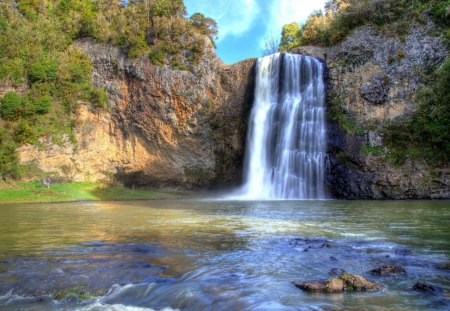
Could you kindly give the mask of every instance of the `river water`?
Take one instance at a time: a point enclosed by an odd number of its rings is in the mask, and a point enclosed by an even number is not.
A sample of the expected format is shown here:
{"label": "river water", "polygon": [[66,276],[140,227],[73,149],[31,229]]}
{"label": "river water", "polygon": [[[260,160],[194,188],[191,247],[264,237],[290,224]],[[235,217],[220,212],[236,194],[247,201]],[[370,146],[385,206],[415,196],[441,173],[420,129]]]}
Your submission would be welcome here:
{"label": "river water", "polygon": [[[276,201],[257,202],[248,201],[167,200],[162,201],[106,202],[84,202],[56,204],[0,205],[0,310],[298,310],[448,310],[450,283],[450,206],[448,201]],[[331,268],[340,268],[366,277],[383,285],[382,291],[326,295],[305,293],[290,284],[296,280],[327,279]],[[373,277],[366,272],[383,264],[397,264],[406,269],[408,275],[401,277]],[[437,297],[413,291],[412,287],[418,279],[442,287],[445,292]],[[81,295],[69,292],[86,293]]]}

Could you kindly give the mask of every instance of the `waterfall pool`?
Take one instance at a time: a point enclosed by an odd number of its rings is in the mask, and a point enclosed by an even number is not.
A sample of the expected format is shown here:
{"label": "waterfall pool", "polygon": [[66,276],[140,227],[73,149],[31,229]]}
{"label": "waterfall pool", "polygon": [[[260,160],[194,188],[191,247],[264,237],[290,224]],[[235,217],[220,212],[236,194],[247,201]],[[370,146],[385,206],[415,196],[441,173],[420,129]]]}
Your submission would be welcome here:
{"label": "waterfall pool", "polygon": [[[450,206],[448,201],[249,201],[166,200],[160,201],[108,202],[87,202],[44,204],[0,205],[0,310],[307,310],[448,310],[450,285]],[[382,291],[335,294],[308,294],[290,284],[296,280],[310,280],[330,278],[329,271],[334,268],[341,268],[379,283],[383,286]],[[403,267],[408,274],[395,277],[376,277],[366,272],[383,264],[395,264]],[[441,295],[431,295],[411,290],[418,280],[429,282],[444,289]]]}

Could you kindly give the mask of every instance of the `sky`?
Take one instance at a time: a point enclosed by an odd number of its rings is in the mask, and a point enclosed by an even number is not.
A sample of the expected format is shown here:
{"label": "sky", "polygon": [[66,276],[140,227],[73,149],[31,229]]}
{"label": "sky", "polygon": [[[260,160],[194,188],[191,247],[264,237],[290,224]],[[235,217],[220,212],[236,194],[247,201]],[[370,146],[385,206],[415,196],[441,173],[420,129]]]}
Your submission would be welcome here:
{"label": "sky", "polygon": [[219,29],[219,38],[216,43],[217,45],[217,53],[224,62],[229,64],[234,63],[247,58],[262,56],[262,52],[266,38],[272,37],[276,39],[280,39],[282,26],[288,23],[295,22],[303,23],[312,12],[312,11],[323,8],[325,0],[184,0],[189,15],[199,12],[208,17],[212,18],[218,23]]}

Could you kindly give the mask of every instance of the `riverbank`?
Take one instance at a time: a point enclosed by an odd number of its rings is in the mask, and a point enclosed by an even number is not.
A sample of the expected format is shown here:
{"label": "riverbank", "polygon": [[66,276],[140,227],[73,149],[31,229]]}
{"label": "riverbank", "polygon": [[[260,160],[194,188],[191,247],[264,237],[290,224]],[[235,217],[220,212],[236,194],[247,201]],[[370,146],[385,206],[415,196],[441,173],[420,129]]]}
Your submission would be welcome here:
{"label": "riverbank", "polygon": [[111,201],[134,200],[174,199],[182,196],[182,194],[142,189],[132,189],[121,186],[112,185],[97,183],[82,182],[72,183],[57,183],[53,184],[48,187],[37,182],[9,182],[0,184],[0,204],[25,203],[69,202],[74,201]]}

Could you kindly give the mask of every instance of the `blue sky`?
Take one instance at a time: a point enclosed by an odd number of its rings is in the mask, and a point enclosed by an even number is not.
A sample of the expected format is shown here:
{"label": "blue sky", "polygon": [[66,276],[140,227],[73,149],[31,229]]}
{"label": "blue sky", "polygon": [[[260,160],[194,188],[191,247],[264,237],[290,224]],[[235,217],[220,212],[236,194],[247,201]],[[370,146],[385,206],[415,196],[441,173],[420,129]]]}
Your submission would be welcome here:
{"label": "blue sky", "polygon": [[183,0],[190,15],[199,12],[216,20],[219,27],[219,38],[217,42],[217,53],[222,60],[226,63],[234,63],[241,60],[252,57],[261,57],[265,38],[272,36],[278,39],[283,25],[292,22],[304,22],[313,10],[324,8],[325,0]]}

